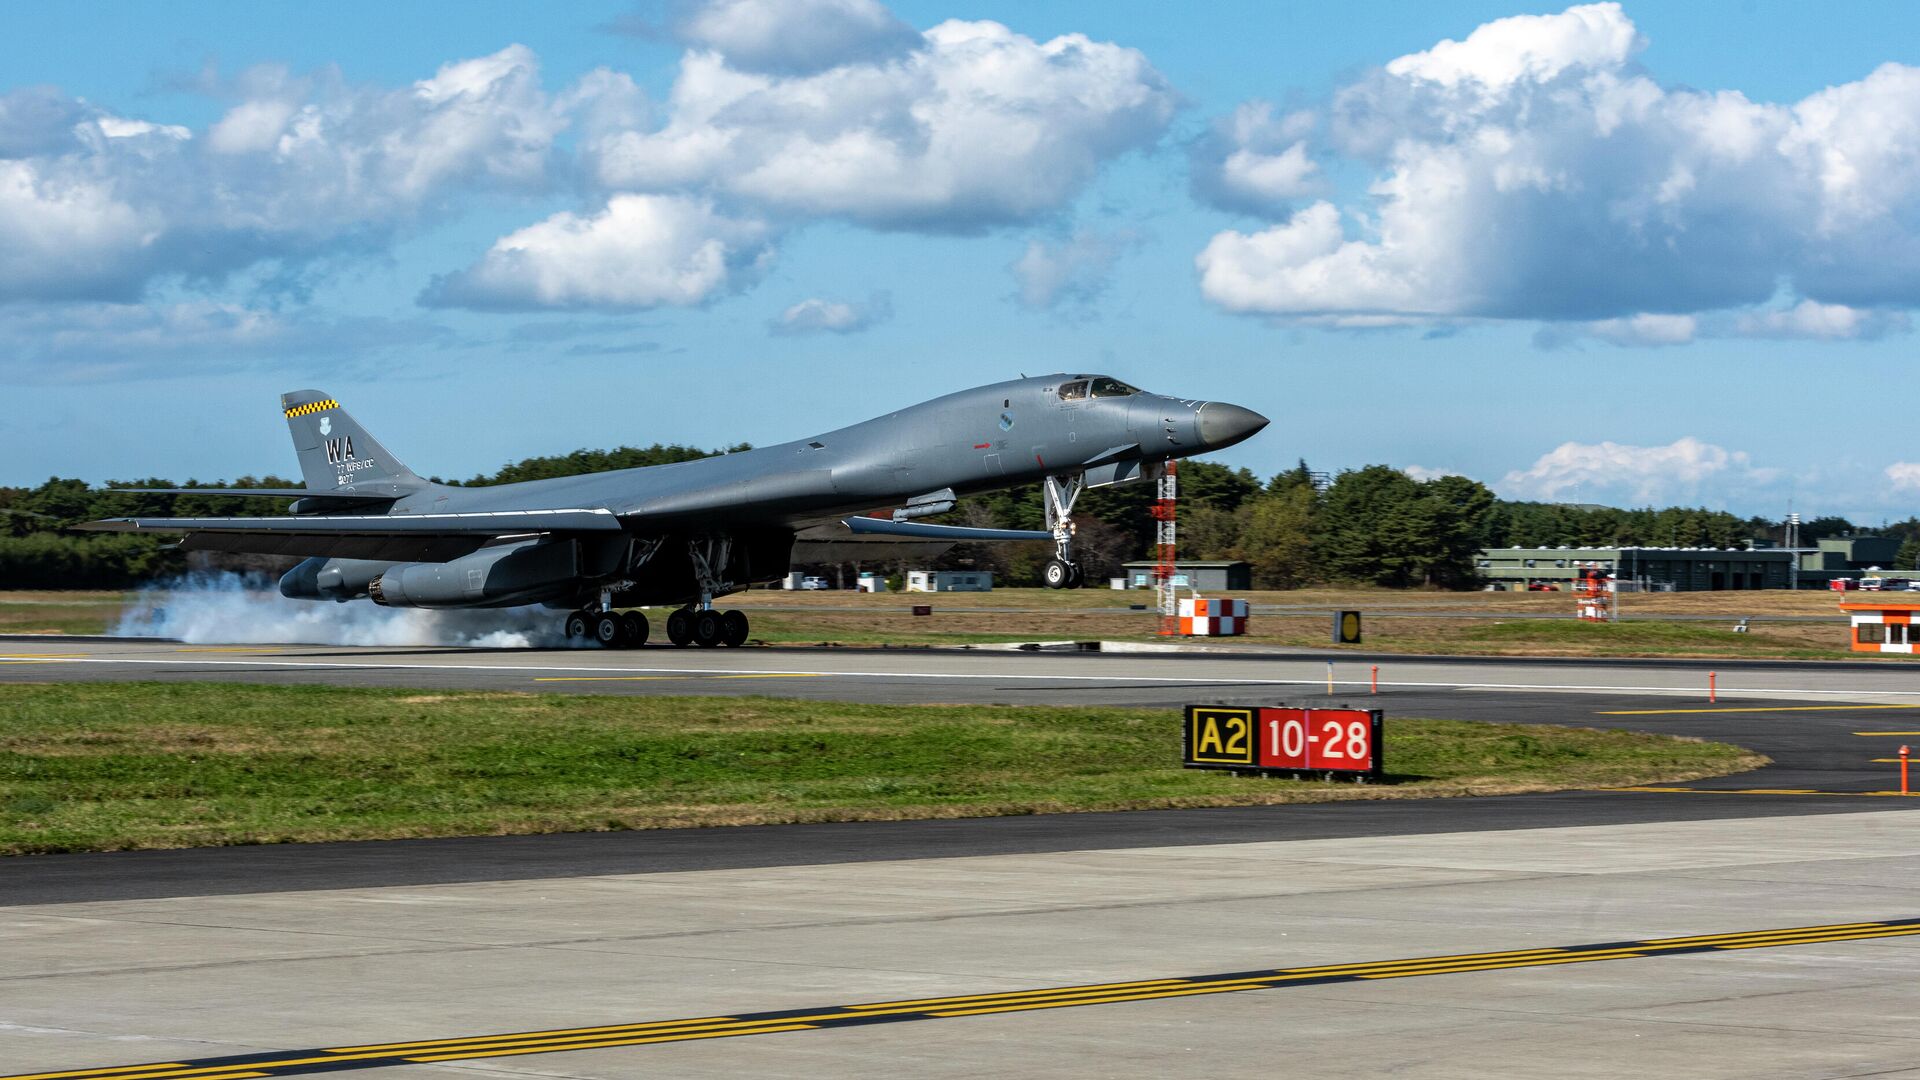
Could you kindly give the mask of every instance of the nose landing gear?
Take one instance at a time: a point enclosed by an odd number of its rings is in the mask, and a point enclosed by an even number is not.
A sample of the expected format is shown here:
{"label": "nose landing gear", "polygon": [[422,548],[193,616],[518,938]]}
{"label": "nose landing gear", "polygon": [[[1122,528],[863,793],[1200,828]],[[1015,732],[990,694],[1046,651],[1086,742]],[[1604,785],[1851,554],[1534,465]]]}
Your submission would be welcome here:
{"label": "nose landing gear", "polygon": [[1075,530],[1071,517],[1073,507],[1085,485],[1084,473],[1067,477],[1049,476],[1045,478],[1044,489],[1046,524],[1053,537],[1055,555],[1043,566],[1042,579],[1046,587],[1054,589],[1080,588],[1084,583],[1084,569],[1072,557],[1072,542]]}

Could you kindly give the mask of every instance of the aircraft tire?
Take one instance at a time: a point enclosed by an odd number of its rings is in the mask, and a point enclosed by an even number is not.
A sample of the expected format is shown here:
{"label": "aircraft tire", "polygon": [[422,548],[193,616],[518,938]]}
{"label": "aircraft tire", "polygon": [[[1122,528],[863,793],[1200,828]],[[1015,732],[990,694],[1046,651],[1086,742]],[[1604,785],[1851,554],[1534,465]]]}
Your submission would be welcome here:
{"label": "aircraft tire", "polygon": [[590,636],[592,628],[588,614],[583,611],[574,611],[567,616],[564,626],[564,636],[570,641],[577,639],[584,639]]}
{"label": "aircraft tire", "polygon": [[648,640],[650,628],[648,621],[644,615],[638,612],[626,612],[621,616],[624,634],[623,646],[630,648],[641,647]]}
{"label": "aircraft tire", "polygon": [[1066,588],[1073,589],[1081,589],[1085,583],[1085,571],[1083,565],[1073,562],[1069,567],[1069,578]]}
{"label": "aircraft tire", "polygon": [[619,615],[612,613],[601,613],[593,620],[593,638],[602,646],[608,648],[619,648],[625,644],[625,628]]}
{"label": "aircraft tire", "polygon": [[720,612],[708,609],[696,612],[693,616],[693,641],[701,647],[713,647],[720,644],[724,636],[724,618]]}
{"label": "aircraft tire", "polygon": [[1052,589],[1060,589],[1069,587],[1072,574],[1070,564],[1056,558],[1052,558],[1044,565],[1042,573],[1043,582],[1046,587]]}
{"label": "aircraft tire", "polygon": [[731,647],[738,647],[744,644],[749,635],[750,626],[748,618],[743,612],[736,610],[728,610],[722,617],[722,644]]}
{"label": "aircraft tire", "polygon": [[666,630],[669,641],[674,645],[684,647],[693,641],[693,614],[688,608],[680,608],[671,613],[666,621]]}

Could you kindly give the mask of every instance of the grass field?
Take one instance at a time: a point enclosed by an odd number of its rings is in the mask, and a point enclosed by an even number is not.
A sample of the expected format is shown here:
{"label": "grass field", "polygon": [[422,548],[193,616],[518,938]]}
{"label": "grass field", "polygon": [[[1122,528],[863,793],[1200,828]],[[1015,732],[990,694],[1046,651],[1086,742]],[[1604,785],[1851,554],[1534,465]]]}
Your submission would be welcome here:
{"label": "grass field", "polygon": [[[1663,656],[1858,659],[1846,646],[1847,629],[1834,593],[1816,590],[1628,595],[1619,598],[1621,621],[1588,625],[1572,618],[1573,600],[1568,593],[1452,593],[1366,589],[1314,589],[1243,594],[1259,608],[1241,644],[1275,647],[1329,647],[1329,611],[1362,610],[1367,634],[1360,651],[1517,655]],[[1150,640],[1158,617],[1130,607],[1152,599],[1143,591],[1006,589],[987,593],[877,594],[754,590],[725,600],[751,613],[754,639],[774,644],[941,645],[1063,639]],[[0,592],[0,632],[101,633],[112,627],[131,595],[114,592]],[[1731,629],[1741,616],[1754,619],[1746,634]],[[911,615],[916,603],[934,608],[928,618]],[[654,612],[656,637],[664,613]],[[1887,656],[1889,664],[1913,661]]]}
{"label": "grass field", "polygon": [[1377,785],[1246,778],[1179,768],[1180,719],[1174,710],[965,706],[874,706],[749,698],[674,698],[448,693],[191,683],[0,685],[0,854],[332,840],[822,821],[906,819],[1483,794],[1660,783],[1731,773],[1764,764],[1765,759],[1728,745],[1628,732],[1389,718],[1385,737],[1390,783]]}

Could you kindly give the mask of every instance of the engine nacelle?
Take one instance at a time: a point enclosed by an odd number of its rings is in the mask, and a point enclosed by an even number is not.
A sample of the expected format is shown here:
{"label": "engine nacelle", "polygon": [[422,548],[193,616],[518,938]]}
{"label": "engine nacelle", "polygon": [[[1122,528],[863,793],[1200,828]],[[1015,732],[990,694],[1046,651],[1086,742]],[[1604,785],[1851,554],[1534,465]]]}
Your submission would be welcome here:
{"label": "engine nacelle", "polygon": [[532,541],[487,548],[445,563],[405,563],[392,565],[368,583],[367,594],[377,604],[393,607],[441,608],[496,607],[533,603],[575,591],[580,570],[578,544],[572,540]]}
{"label": "engine nacelle", "polygon": [[283,596],[294,599],[347,601],[367,596],[371,582],[394,565],[390,562],[320,557],[304,559],[279,580],[279,590]]}

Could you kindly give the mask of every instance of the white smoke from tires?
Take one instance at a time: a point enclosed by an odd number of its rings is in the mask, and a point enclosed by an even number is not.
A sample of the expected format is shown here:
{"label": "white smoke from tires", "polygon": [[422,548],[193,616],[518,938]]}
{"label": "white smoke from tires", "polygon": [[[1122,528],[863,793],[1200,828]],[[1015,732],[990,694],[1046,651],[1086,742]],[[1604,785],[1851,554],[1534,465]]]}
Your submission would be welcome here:
{"label": "white smoke from tires", "polygon": [[271,578],[233,573],[197,573],[142,589],[111,632],[124,636],[172,638],[191,644],[313,644],[383,646],[457,646],[487,648],[566,648],[563,626],[564,613],[538,606],[450,611],[384,608],[365,601],[336,602],[295,600],[281,596]]}

